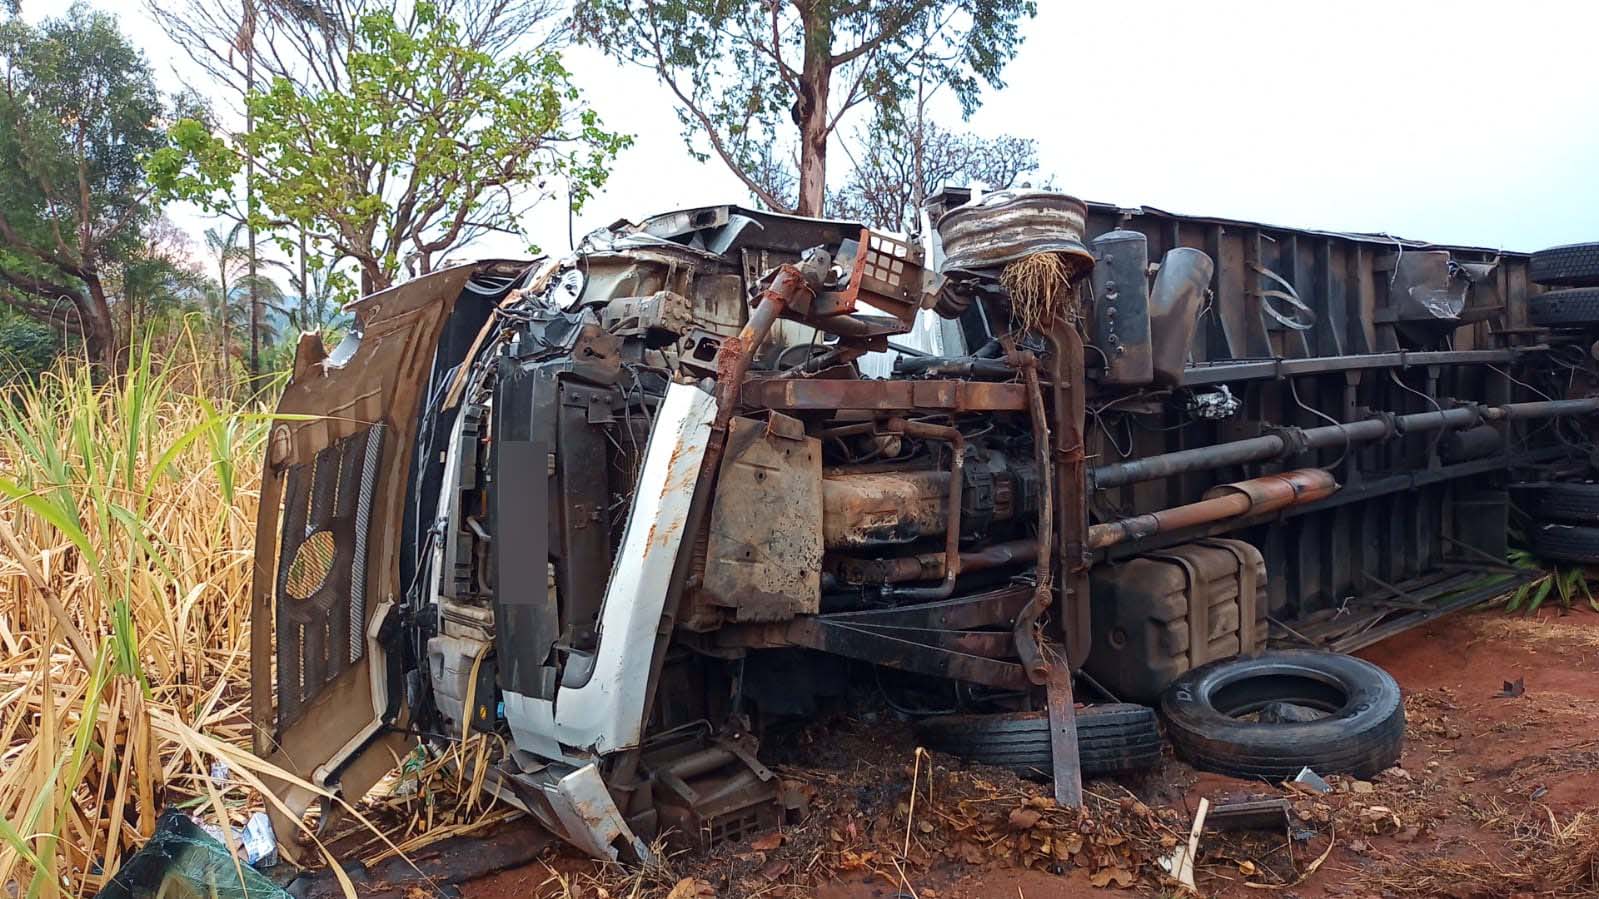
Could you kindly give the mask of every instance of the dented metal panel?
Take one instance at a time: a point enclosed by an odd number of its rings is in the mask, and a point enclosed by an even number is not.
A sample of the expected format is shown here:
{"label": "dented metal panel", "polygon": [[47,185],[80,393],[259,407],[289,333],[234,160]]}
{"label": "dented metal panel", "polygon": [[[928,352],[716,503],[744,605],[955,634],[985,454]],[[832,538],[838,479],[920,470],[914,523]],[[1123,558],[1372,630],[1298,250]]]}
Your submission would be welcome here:
{"label": "dented metal panel", "polygon": [[[365,299],[356,305],[357,327],[331,358],[317,345],[302,342],[294,376],[280,399],[263,480],[252,591],[252,716],[257,754],[312,784],[337,784],[352,798],[360,796],[389,769],[395,752],[404,753],[404,738],[380,737],[390,705],[386,652],[376,638],[377,628],[400,595],[398,559],[419,401],[447,315],[478,266],[463,266],[435,273]],[[303,813],[316,797],[269,780],[292,812]],[[333,561],[318,578],[310,554],[329,542]],[[272,809],[278,833],[292,833],[297,828]],[[273,658],[279,659],[281,684],[272,677]],[[355,570],[358,551],[365,563]]]}
{"label": "dented metal panel", "polygon": [[[559,687],[554,702],[534,698],[523,703],[533,709],[554,708],[542,729],[552,741],[588,752],[606,753],[639,745],[648,684],[638,676],[640,650],[653,644],[680,544],[684,539],[689,509],[716,412],[715,398],[690,385],[670,385],[657,415],[620,548],[600,612],[597,646],[587,682],[580,687]],[[506,708],[512,726],[540,727],[536,720],[521,726],[509,700]]]}
{"label": "dented metal panel", "polygon": [[737,621],[779,620],[819,611],[819,581],[822,558],[822,491],[820,442],[816,438],[783,436],[765,422],[738,417],[730,423],[727,453],[719,476],[717,496],[711,518],[703,587],[711,602],[731,608]]}

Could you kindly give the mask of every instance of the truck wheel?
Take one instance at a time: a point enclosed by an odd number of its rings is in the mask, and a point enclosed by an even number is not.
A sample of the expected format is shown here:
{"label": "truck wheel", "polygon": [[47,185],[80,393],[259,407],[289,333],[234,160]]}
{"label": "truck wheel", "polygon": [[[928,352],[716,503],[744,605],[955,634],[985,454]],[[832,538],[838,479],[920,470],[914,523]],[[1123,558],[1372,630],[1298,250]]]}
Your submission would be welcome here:
{"label": "truck wheel", "polygon": [[1590,522],[1599,523],[1599,484],[1589,483],[1549,483],[1538,487],[1536,496],[1538,518],[1547,522]]}
{"label": "truck wheel", "polygon": [[1529,276],[1532,281],[1545,285],[1573,287],[1582,286],[1599,286],[1599,243],[1577,243],[1550,248],[1534,253],[1531,258]]}
{"label": "truck wheel", "polygon": [[[1053,768],[1047,712],[1032,712],[979,715],[949,715],[925,719],[916,726],[919,734],[930,748],[983,764],[1007,768],[1025,775],[1049,775]],[[1077,710],[1079,752],[1082,775],[1090,777],[1116,775],[1153,767],[1160,759],[1162,745],[1156,714],[1152,708],[1130,704],[1102,704]]]}
{"label": "truck wheel", "polygon": [[1599,563],[1599,528],[1558,523],[1546,523],[1538,526],[1532,536],[1532,548],[1538,556],[1549,559],[1581,563]]}
{"label": "truck wheel", "polygon": [[1599,323],[1599,288],[1573,288],[1550,291],[1536,295],[1529,300],[1528,311],[1529,320],[1535,325],[1556,327],[1586,325]]}
{"label": "truck wheel", "polygon": [[[1306,765],[1319,774],[1347,774],[1368,778],[1399,762],[1405,725],[1400,689],[1392,677],[1373,664],[1348,655],[1306,650],[1287,650],[1211,663],[1182,674],[1162,696],[1161,707],[1176,752],[1197,768],[1236,777],[1277,781],[1293,778]],[[1259,722],[1259,711],[1274,703],[1290,703],[1323,713],[1316,721]]]}

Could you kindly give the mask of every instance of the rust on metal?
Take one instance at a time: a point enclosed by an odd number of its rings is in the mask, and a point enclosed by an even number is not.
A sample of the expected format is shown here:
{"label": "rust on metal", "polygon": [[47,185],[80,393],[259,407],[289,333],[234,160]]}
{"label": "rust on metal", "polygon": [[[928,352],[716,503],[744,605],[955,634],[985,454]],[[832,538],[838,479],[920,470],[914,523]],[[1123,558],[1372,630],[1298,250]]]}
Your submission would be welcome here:
{"label": "rust on metal", "polygon": [[823,512],[823,542],[828,549],[907,543],[945,531],[947,519],[943,502],[949,491],[947,471],[918,470],[916,471],[852,474],[822,480]]}
{"label": "rust on metal", "polygon": [[745,382],[742,399],[748,406],[789,411],[813,410],[906,412],[915,410],[965,412],[1024,411],[1028,408],[1025,388],[1020,384],[952,380],[886,381],[759,378]]}
{"label": "rust on metal", "polygon": [[[881,584],[937,579],[944,569],[944,557],[941,551],[877,559],[846,558],[838,560],[836,567],[839,578],[848,584]],[[960,570],[969,573],[1036,560],[1039,546],[1035,540],[1017,540],[999,543],[976,550],[961,552],[960,557]]]}
{"label": "rust on metal", "polygon": [[735,620],[778,620],[818,612],[819,576],[823,556],[821,446],[816,438],[783,436],[782,416],[775,417],[774,426],[749,418],[735,418],[730,425],[727,450],[711,515],[702,591],[712,603],[732,609]]}
{"label": "rust on metal", "polygon": [[[1041,481],[1037,529],[1037,563],[1035,567],[1035,585],[1032,597],[1013,623],[1012,632],[1018,654],[1031,682],[1035,684],[1045,683],[1049,676],[1049,662],[1041,650],[1038,620],[1053,602],[1054,514],[1050,479],[1047,474]],[[1035,455],[1040,471],[1049,472],[1050,433],[1043,402],[1036,361],[1031,353],[1017,351],[1012,343],[1008,348],[1012,364],[1022,371],[1027,389]]]}
{"label": "rust on metal", "polygon": [[1050,191],[1006,190],[988,194],[978,200],[952,209],[938,220],[937,227],[945,254],[944,270],[968,272],[993,271],[1008,263],[1036,253],[1058,253],[1070,259],[1075,269],[1085,270],[1093,265],[1093,256],[1082,241],[1086,226],[1087,207],[1077,198]]}
{"label": "rust on metal", "polygon": [[1093,549],[1102,549],[1125,541],[1242,516],[1268,513],[1292,506],[1324,499],[1337,491],[1339,485],[1331,473],[1322,469],[1301,469],[1214,487],[1197,502],[1090,527],[1088,546]]}
{"label": "rust on metal", "polygon": [[946,538],[943,566],[942,583],[936,587],[904,589],[898,592],[902,598],[941,599],[949,597],[953,592],[956,580],[960,572],[960,554],[959,550],[961,507],[966,446],[965,437],[958,428],[895,418],[886,422],[884,430],[926,440],[936,440],[948,442],[951,452],[951,466],[948,479],[948,499],[946,507]]}
{"label": "rust on metal", "polygon": [[1070,809],[1082,806],[1082,793],[1079,743],[1069,663],[1056,650],[1050,649],[1046,695],[1050,733],[1054,798],[1059,805]]}

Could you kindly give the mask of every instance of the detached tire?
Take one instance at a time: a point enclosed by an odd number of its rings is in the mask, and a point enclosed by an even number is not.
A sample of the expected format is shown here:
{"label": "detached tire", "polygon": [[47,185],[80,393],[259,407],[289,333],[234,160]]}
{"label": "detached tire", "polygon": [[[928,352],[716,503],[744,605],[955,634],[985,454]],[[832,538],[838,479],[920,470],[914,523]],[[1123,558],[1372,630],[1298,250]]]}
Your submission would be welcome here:
{"label": "detached tire", "polygon": [[1534,253],[1530,260],[1529,276],[1532,281],[1543,285],[1572,287],[1585,286],[1599,286],[1599,243],[1577,243],[1550,248]]}
{"label": "detached tire", "polygon": [[1528,317],[1532,324],[1547,327],[1567,327],[1591,325],[1599,322],[1599,287],[1553,290],[1534,296],[1529,300]]}
{"label": "detached tire", "polygon": [[[1049,776],[1053,768],[1047,712],[1033,712],[979,715],[952,715],[929,718],[918,723],[917,732],[930,748],[978,763],[1011,769],[1020,774]],[[1124,774],[1153,767],[1160,761],[1162,743],[1156,714],[1152,708],[1130,704],[1102,704],[1079,709],[1076,714],[1082,775],[1091,777]]]}
{"label": "detached tire", "polygon": [[[1179,755],[1199,769],[1247,779],[1287,780],[1307,766],[1320,774],[1345,774],[1368,778],[1398,763],[1406,724],[1399,687],[1392,677],[1373,664],[1351,656],[1320,651],[1286,650],[1210,663],[1181,675],[1163,695],[1161,707],[1168,734]],[[1244,719],[1272,702],[1284,702],[1319,710],[1327,716],[1309,722],[1264,723]]]}
{"label": "detached tire", "polygon": [[1535,554],[1542,558],[1581,563],[1599,563],[1599,528],[1559,523],[1544,523],[1537,526],[1532,535],[1532,548]]}
{"label": "detached tire", "polygon": [[1537,512],[1540,519],[1547,522],[1599,523],[1599,484],[1589,483],[1549,483],[1539,487],[1537,491]]}

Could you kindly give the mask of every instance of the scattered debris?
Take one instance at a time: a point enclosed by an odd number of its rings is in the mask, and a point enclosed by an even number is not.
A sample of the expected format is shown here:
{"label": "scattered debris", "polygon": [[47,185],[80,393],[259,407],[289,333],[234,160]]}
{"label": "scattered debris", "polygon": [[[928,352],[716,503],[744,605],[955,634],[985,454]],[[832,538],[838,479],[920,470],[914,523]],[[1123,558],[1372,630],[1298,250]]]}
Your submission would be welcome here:
{"label": "scattered debris", "polygon": [[[278,860],[276,839],[270,819],[264,812],[258,811],[250,815],[244,827],[233,829],[232,837],[239,847],[240,858],[248,864],[258,867],[270,867],[276,865]],[[200,821],[200,827],[221,844],[227,845],[229,841],[223,825]]]}
{"label": "scattered debris", "polygon": [[1288,826],[1291,807],[1287,800],[1279,798],[1268,798],[1222,803],[1212,806],[1208,818],[1208,829],[1217,832],[1244,830],[1268,830],[1285,832]]}
{"label": "scattered debris", "polygon": [[1288,783],[1291,787],[1310,794],[1325,794],[1332,791],[1331,785],[1309,767],[1305,767]]}
{"label": "scattered debris", "polygon": [[1524,675],[1519,677],[1514,681],[1504,681],[1502,690],[1494,695],[1494,698],[1517,698],[1525,695],[1525,680]]}
{"label": "scattered debris", "polygon": [[1194,866],[1198,851],[1199,841],[1209,809],[1209,800],[1201,797],[1186,844],[1177,846],[1171,855],[1161,860],[1161,865],[1178,883],[1181,887],[1190,892],[1198,892],[1194,877]]}
{"label": "scattered debris", "polygon": [[1326,714],[1316,709],[1292,703],[1279,701],[1269,703],[1262,707],[1258,715],[1258,720],[1262,723],[1303,723],[1315,721],[1325,718]]}
{"label": "scattered debris", "polygon": [[96,895],[96,899],[151,899],[175,896],[204,896],[216,899],[288,899],[290,895],[250,866],[239,864],[225,846],[182,810],[169,809],[160,816],[153,836]]}
{"label": "scattered debris", "polygon": [[1402,829],[1402,823],[1400,818],[1389,806],[1373,805],[1360,808],[1358,812],[1359,818],[1370,833],[1377,834],[1387,832],[1392,833]]}

